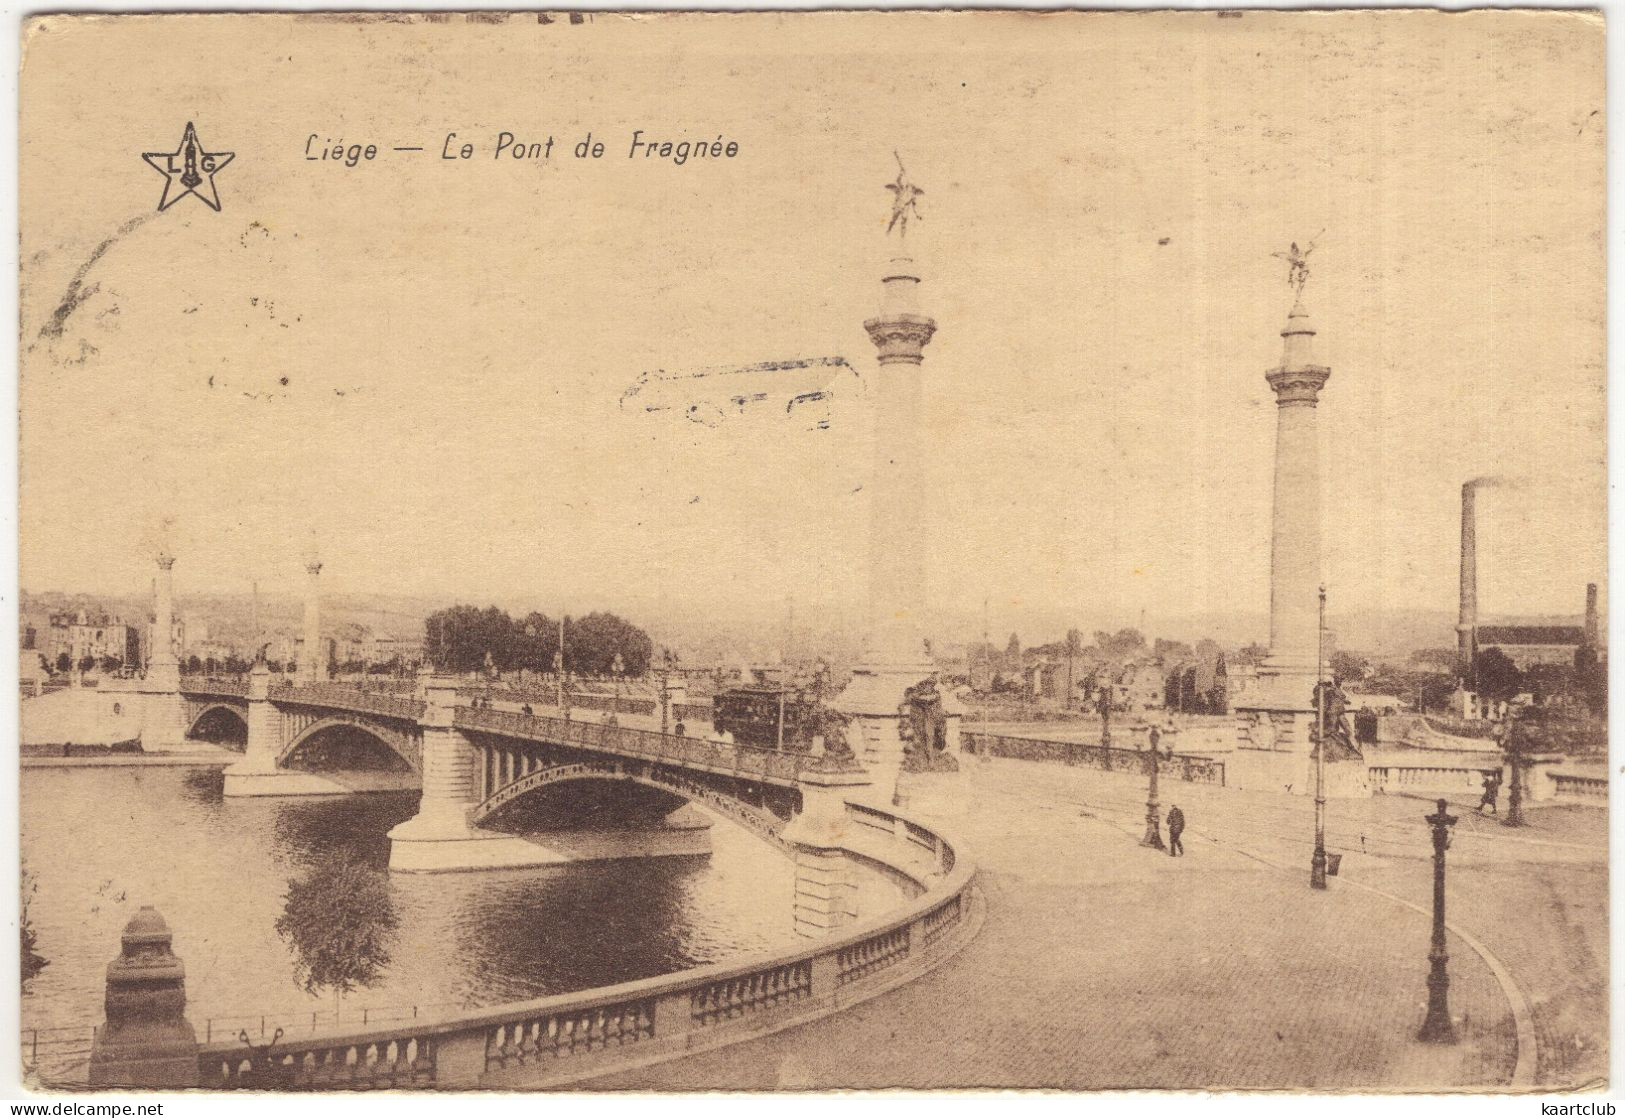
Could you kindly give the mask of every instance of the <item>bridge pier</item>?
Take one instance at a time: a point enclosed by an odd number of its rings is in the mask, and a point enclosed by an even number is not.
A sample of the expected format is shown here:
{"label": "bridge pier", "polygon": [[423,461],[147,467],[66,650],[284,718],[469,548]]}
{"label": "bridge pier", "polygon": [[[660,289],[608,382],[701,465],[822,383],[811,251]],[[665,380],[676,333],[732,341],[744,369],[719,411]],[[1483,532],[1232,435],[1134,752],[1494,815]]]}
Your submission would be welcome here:
{"label": "bridge pier", "polygon": [[349,789],[318,774],[282,769],[277,766],[283,740],[282,712],[269,700],[270,671],[264,661],[257,661],[250,671],[248,691],[247,740],[244,758],[225,769],[223,794],[227,797],[240,797],[347,794]]}
{"label": "bridge pier", "polygon": [[269,697],[271,674],[264,662],[257,662],[250,671],[248,688],[247,739],[244,757],[224,770],[223,796],[233,798],[279,796],[324,796],[351,795],[361,791],[394,791],[399,785],[361,782],[338,775],[280,767],[279,761],[288,743],[289,730],[284,713]]}
{"label": "bridge pier", "polygon": [[470,814],[480,801],[477,749],[453,723],[457,694],[454,680],[425,677],[422,684],[425,702],[422,729],[423,790],[418,814],[391,830],[390,869],[401,872],[440,872],[545,866],[585,861],[640,857],[706,854],[710,852],[709,820],[685,804],[652,826],[614,829],[584,829],[520,835],[487,830],[472,824]]}

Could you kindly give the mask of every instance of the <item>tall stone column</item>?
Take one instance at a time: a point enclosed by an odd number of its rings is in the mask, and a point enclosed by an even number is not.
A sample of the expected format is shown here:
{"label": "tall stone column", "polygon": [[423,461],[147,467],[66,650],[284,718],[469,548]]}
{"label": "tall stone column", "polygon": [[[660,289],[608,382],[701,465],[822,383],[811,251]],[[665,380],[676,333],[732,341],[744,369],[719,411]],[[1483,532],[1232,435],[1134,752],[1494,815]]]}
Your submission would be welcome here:
{"label": "tall stone column", "polygon": [[321,647],[320,608],[320,589],[319,578],[323,563],[313,557],[306,563],[307,581],[304,609],[304,653],[299,659],[299,677],[302,681],[313,683],[326,679],[326,656]]}
{"label": "tall stone column", "polygon": [[899,713],[907,690],[937,672],[925,651],[921,623],[925,578],[924,552],[925,498],[922,454],[923,350],[935,334],[936,322],[919,310],[920,270],[911,257],[905,237],[918,191],[901,170],[897,182],[889,186],[895,200],[890,230],[897,231],[894,254],[884,272],[881,314],[863,323],[878,352],[879,371],[873,394],[875,422],[874,459],[870,482],[868,617],[864,652],[851,680],[833,706],[853,717],[853,745],[875,779],[875,792],[890,803],[904,755],[898,731]]}
{"label": "tall stone column", "polygon": [[1463,680],[1471,681],[1476,650],[1477,614],[1476,542],[1476,482],[1469,481],[1463,485],[1461,493],[1461,506],[1458,622],[1456,628],[1458,639],[1458,672]]}
{"label": "tall stone column", "polygon": [[1268,664],[1279,674],[1308,675],[1312,693],[1319,652],[1318,592],[1321,579],[1321,514],[1317,410],[1318,392],[1330,376],[1330,368],[1313,364],[1312,345],[1315,332],[1301,303],[1295,305],[1282,332],[1284,349],[1282,365],[1268,373],[1266,378],[1278,401],[1271,562],[1271,634]]}
{"label": "tall stone column", "polygon": [[1317,405],[1320,391],[1330,376],[1330,369],[1314,362],[1313,343],[1316,332],[1302,303],[1301,289],[1282,332],[1282,363],[1265,375],[1278,403],[1271,550],[1270,648],[1253,687],[1236,702],[1239,734],[1238,749],[1229,768],[1238,786],[1267,788],[1307,795],[1313,791],[1309,770],[1315,687],[1319,669],[1319,590],[1321,578],[1321,516]]}
{"label": "tall stone column", "polygon": [[154,616],[147,667],[139,687],[143,697],[142,750],[148,752],[166,752],[183,750],[186,731],[184,708],[179,692],[180,682],[179,664],[173,642],[174,619],[172,573],[175,556],[161,551],[156,558],[158,568],[154,586]]}
{"label": "tall stone column", "polygon": [[161,552],[156,558],[158,572],[155,581],[154,619],[147,673],[149,678],[167,678],[178,675],[178,660],[173,641],[173,594],[172,569],[175,562],[174,556]]}

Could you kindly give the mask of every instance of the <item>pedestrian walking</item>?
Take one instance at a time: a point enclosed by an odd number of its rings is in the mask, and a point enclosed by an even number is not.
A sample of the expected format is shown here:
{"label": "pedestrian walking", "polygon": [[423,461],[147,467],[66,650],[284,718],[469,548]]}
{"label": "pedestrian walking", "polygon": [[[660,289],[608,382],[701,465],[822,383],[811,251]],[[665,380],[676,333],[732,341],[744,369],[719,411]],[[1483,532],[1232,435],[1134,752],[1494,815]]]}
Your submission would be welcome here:
{"label": "pedestrian walking", "polygon": [[1500,771],[1493,771],[1484,775],[1482,797],[1477,809],[1480,815],[1484,814],[1484,810],[1487,806],[1492,814],[1498,814],[1497,803],[1499,787],[1501,780]]}
{"label": "pedestrian walking", "polygon": [[1181,809],[1176,805],[1172,805],[1166,819],[1169,837],[1169,856],[1182,856],[1184,852],[1181,841],[1181,835],[1185,827],[1185,819]]}

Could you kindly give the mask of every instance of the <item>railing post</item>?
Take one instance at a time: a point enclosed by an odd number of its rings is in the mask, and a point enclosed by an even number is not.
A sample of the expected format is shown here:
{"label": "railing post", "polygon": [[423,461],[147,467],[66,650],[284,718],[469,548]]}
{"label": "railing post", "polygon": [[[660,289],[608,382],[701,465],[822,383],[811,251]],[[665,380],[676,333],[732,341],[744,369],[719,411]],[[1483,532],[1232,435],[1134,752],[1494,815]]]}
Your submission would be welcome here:
{"label": "railing post", "polygon": [[656,999],[653,1017],[654,1039],[665,1047],[681,1042],[686,1048],[688,1035],[693,1031],[692,1000],[692,991],[686,989],[661,995]]}
{"label": "railing post", "polygon": [[466,1089],[480,1086],[486,1070],[487,1039],[489,1028],[484,1026],[440,1035],[435,1038],[435,1088],[440,1089]]}

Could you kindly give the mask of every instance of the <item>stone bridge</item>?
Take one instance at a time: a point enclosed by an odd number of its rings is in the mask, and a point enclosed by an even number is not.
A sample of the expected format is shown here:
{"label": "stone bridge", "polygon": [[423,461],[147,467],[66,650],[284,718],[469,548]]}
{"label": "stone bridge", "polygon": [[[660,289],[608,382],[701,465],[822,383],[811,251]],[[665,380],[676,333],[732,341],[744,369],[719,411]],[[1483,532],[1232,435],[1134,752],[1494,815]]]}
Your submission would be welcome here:
{"label": "stone bridge", "polygon": [[[708,853],[712,818],[742,827],[796,862],[798,882],[796,924],[810,935],[841,925],[848,914],[846,863],[831,829],[851,796],[890,806],[892,781],[865,769],[855,758],[778,752],[632,726],[468,705],[454,680],[422,675],[412,693],[275,679],[262,663],[245,679],[183,676],[173,696],[152,696],[161,709],[149,726],[181,725],[187,737],[208,721],[239,720],[247,736],[243,758],[224,771],[227,797],[329,795],[384,788],[421,788],[419,814],[392,830],[391,868],[418,872],[530,866],[596,859]],[[342,771],[326,745],[340,728],[369,739],[372,773]],[[579,809],[584,798],[594,809],[584,817],[535,823],[535,811]],[[566,786],[576,793],[561,797],[552,791]]]}

